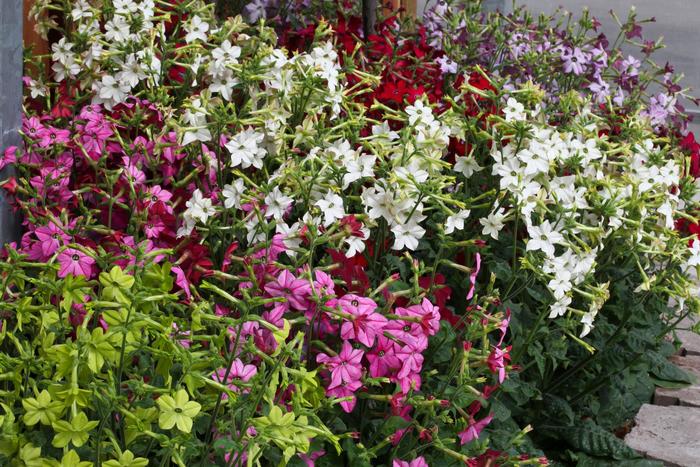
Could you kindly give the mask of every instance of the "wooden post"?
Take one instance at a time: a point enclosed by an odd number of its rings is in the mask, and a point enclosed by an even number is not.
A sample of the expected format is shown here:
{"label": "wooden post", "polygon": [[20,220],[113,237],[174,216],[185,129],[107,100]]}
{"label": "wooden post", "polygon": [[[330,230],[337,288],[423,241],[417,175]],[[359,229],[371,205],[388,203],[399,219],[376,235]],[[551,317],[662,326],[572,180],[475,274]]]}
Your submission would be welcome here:
{"label": "wooden post", "polygon": [[[18,132],[21,122],[22,86],[23,54],[22,39],[23,11],[22,0],[3,0],[3,4],[0,10],[0,151],[4,152],[5,148],[12,145],[18,145],[21,141]],[[0,244],[18,239],[19,229],[19,220],[9,207],[4,190],[0,188]],[[5,167],[0,173],[0,180],[4,180],[13,173],[13,167]]]}

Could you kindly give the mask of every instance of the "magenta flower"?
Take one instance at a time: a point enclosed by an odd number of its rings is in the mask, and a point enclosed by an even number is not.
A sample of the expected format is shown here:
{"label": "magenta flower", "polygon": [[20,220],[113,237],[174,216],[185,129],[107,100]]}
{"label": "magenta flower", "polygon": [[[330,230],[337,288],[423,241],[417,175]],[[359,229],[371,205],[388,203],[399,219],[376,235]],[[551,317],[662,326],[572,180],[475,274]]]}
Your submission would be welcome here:
{"label": "magenta flower", "polygon": [[407,461],[395,459],[394,458],[392,467],[429,467],[427,462],[422,455],[410,461]]}
{"label": "magenta flower", "polygon": [[147,200],[151,203],[161,202],[166,203],[171,199],[173,195],[169,191],[165,190],[159,185],[156,185],[149,188],[147,195],[148,195]]}
{"label": "magenta flower", "polygon": [[[235,385],[231,383],[235,380],[239,380],[243,382],[247,382],[257,374],[257,368],[251,364],[246,365],[239,359],[235,359],[232,363],[227,376],[227,372],[226,368],[221,368],[215,371],[212,375],[212,379],[220,383],[227,384],[228,388],[235,392],[239,392],[241,390]],[[228,394],[222,394],[222,399],[228,399]],[[246,388],[244,392],[248,391]]]}
{"label": "magenta flower", "polygon": [[51,146],[55,144],[64,144],[70,141],[70,130],[62,130],[57,128],[51,127],[46,127],[41,129],[38,133],[39,138],[39,147],[47,147]]}
{"label": "magenta flower", "polygon": [[17,146],[8,146],[4,152],[0,153],[0,170],[1,170],[8,165],[15,164],[17,160],[16,157]]}
{"label": "magenta flower", "polygon": [[421,318],[420,327],[425,335],[435,335],[439,330],[440,314],[439,307],[433,305],[428,299],[424,298],[420,305],[414,305],[407,308],[397,308],[395,313],[400,316],[409,316]]}
{"label": "magenta flower", "polygon": [[504,350],[498,347],[494,347],[487,360],[487,363],[491,371],[498,374],[498,379],[499,383],[503,383],[505,379],[506,373],[506,365],[505,360],[509,358],[508,354],[509,348],[507,348]]}
{"label": "magenta flower", "polygon": [[358,379],[357,381],[347,382],[343,382],[337,386],[330,388],[326,391],[326,396],[337,398],[344,398],[351,397],[351,399],[340,402],[340,405],[345,412],[348,413],[352,412],[356,404],[357,400],[354,394],[362,385]]}
{"label": "magenta flower", "polygon": [[493,417],[492,413],[483,419],[477,422],[472,418],[466,429],[458,434],[460,440],[460,444],[463,445],[473,440],[478,438],[483,429],[490,423]]}
{"label": "magenta flower", "polygon": [[320,353],[317,357],[317,362],[324,364],[331,373],[331,382],[329,389],[339,386],[344,382],[348,383],[357,381],[361,378],[362,370],[361,360],[364,354],[363,350],[357,349],[353,349],[352,345],[346,340],[343,344],[341,351],[337,356],[331,357],[324,353]]}
{"label": "magenta flower", "polygon": [[384,377],[401,368],[402,364],[395,351],[396,343],[381,335],[378,338],[376,346],[367,353],[367,359],[370,363],[369,370],[371,377]]}
{"label": "magenta flower", "polygon": [[296,279],[288,270],[283,270],[277,278],[275,282],[268,283],[265,287],[265,291],[273,297],[284,297],[291,306],[302,312],[307,306],[307,298],[311,293],[311,288],[309,282],[301,279]]}
{"label": "magenta flower", "polygon": [[77,276],[81,275],[90,278],[92,275],[92,267],[96,261],[77,249],[67,248],[58,255],[57,259],[60,265],[58,276],[62,278],[70,274]]}
{"label": "magenta flower", "polygon": [[351,314],[352,318],[343,322],[341,329],[341,338],[346,339],[354,339],[368,347],[373,346],[376,336],[381,334],[388,321],[385,317],[380,314],[375,312],[377,305],[373,300],[351,294],[347,294],[337,302],[345,312]]}
{"label": "magenta flower", "polygon": [[326,454],[325,450],[320,450],[307,454],[303,453],[299,453],[298,456],[305,462],[307,467],[315,467],[315,460],[325,455]]}
{"label": "magenta flower", "polygon": [[52,222],[51,221],[48,225],[39,227],[34,232],[39,241],[42,253],[47,260],[50,257],[63,245],[69,243],[71,239],[69,235],[65,234],[62,229]]}
{"label": "magenta flower", "polygon": [[404,378],[412,374],[416,374],[420,373],[424,359],[422,353],[422,349],[419,348],[414,341],[406,344],[396,351],[396,355],[402,363],[402,366],[397,375],[398,378]]}
{"label": "magenta flower", "polygon": [[481,257],[479,253],[476,253],[475,258],[475,267],[470,276],[470,289],[467,295],[467,300],[469,300],[473,297],[476,283],[476,278],[480,270],[481,262]]}

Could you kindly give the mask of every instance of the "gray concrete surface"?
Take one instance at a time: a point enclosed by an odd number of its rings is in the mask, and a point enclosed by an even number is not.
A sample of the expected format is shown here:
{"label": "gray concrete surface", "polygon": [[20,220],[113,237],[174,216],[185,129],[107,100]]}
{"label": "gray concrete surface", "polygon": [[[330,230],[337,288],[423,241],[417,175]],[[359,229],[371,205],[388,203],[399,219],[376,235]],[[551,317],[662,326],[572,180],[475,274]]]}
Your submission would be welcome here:
{"label": "gray concrete surface", "polygon": [[700,409],[689,407],[674,406],[666,407],[644,404],[635,418],[635,426],[625,439],[626,444],[648,458],[661,461],[667,466],[678,467],[697,467],[700,463]]}
{"label": "gray concrete surface", "polygon": [[[23,9],[21,0],[2,0],[2,6],[0,10],[0,150],[2,154],[8,145],[17,145],[20,141],[17,132],[21,122],[22,77],[22,41]],[[10,210],[4,196],[4,190],[0,189],[0,246],[5,242],[17,239],[17,235],[19,226],[16,217]],[[13,168],[7,167],[0,172],[0,180],[4,180]]]}

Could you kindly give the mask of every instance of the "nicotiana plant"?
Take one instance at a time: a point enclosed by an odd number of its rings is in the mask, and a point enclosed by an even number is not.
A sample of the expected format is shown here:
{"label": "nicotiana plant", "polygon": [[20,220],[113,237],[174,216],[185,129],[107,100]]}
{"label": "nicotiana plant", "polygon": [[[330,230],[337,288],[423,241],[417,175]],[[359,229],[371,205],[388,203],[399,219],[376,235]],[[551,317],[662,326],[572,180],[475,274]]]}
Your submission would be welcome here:
{"label": "nicotiana plant", "polygon": [[[17,176],[1,182],[25,220],[22,240],[5,247],[2,265],[2,406],[0,455],[14,465],[286,465],[532,465],[548,463],[541,450],[557,435],[588,457],[636,458],[602,424],[606,405],[590,403],[604,369],[637,370],[660,381],[685,381],[657,352],[651,373],[638,365],[646,350],[655,349],[675,318],[698,306],[690,276],[700,262],[700,244],[693,236],[698,148],[644,113],[598,102],[588,94],[561,93],[513,78],[500,66],[454,60],[422,27],[412,31],[392,17],[378,23],[376,33],[363,39],[361,21],[340,11],[332,23],[308,14],[279,36],[262,21],[249,25],[237,17],[219,20],[206,2],[54,1],[34,7],[42,29],[61,33],[52,48],[50,73],[27,77],[22,147],[7,149],[0,164],[16,164]],[[639,331],[625,361],[607,363],[632,329]],[[575,413],[597,418],[575,435]]]}

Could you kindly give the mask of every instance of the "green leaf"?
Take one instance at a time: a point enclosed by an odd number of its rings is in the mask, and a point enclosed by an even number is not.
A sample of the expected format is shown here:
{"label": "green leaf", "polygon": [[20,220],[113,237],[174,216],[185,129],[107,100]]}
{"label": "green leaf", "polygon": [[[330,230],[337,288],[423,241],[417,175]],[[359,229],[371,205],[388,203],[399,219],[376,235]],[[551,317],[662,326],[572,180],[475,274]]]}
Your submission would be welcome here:
{"label": "green leaf", "polygon": [[579,425],[575,426],[551,425],[542,425],[536,428],[556,439],[560,439],[567,442],[573,448],[583,452],[592,456],[615,459],[619,460],[640,458],[638,454],[612,433],[605,430],[593,422],[589,420]]}
{"label": "green leaf", "polygon": [[657,353],[651,353],[647,355],[651,361],[650,374],[654,377],[660,380],[670,381],[671,382],[691,384],[695,383],[697,380],[694,376],[683,370],[669,361],[661,355]]}

